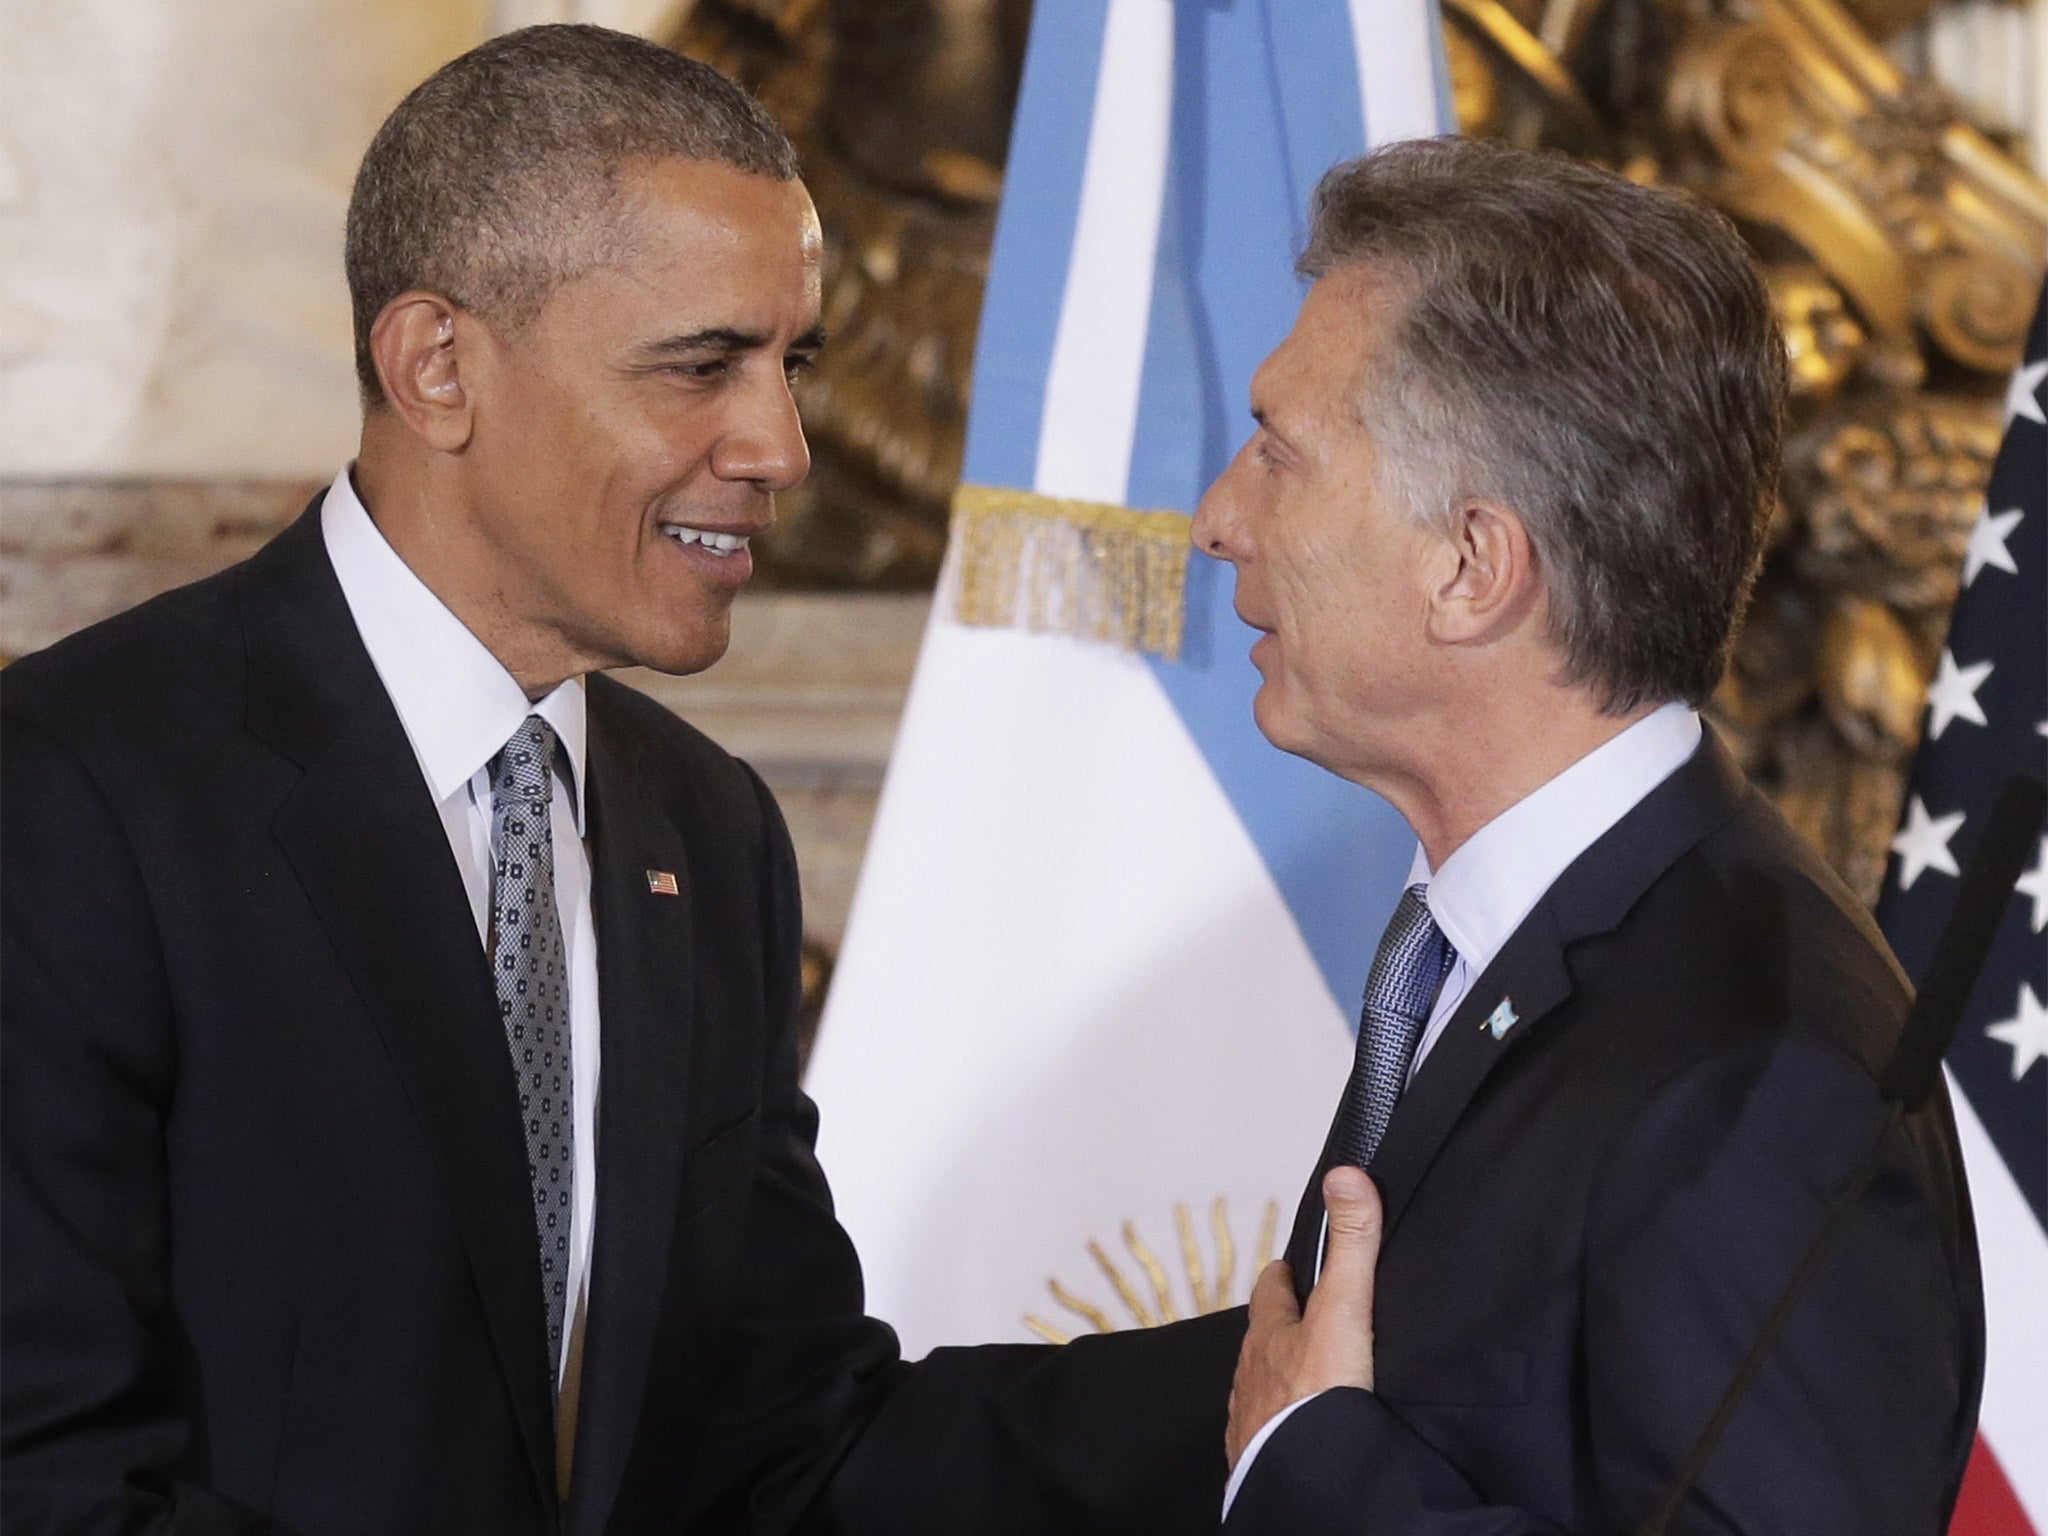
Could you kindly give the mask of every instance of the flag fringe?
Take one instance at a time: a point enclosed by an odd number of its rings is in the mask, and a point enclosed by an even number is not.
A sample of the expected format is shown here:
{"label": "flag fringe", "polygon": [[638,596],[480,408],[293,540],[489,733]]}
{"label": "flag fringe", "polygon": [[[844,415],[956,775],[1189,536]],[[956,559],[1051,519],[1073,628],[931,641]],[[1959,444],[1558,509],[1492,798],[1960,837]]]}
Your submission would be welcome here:
{"label": "flag fringe", "polygon": [[955,493],[952,516],[953,614],[962,624],[1072,635],[1177,660],[1183,636],[1189,518],[1174,511],[1151,511],[965,483]]}

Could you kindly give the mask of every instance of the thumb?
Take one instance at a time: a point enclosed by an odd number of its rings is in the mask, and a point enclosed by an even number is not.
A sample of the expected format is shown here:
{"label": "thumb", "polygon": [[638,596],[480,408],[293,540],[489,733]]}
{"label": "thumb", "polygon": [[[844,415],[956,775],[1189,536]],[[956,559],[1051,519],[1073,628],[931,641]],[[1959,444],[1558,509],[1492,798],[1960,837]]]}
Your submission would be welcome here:
{"label": "thumb", "polygon": [[1369,1322],[1372,1315],[1375,1272],[1381,1239],[1383,1214],[1379,1194],[1371,1179],[1360,1169],[1342,1165],[1332,1168],[1324,1179],[1323,1192],[1328,1221],[1328,1240],[1321,1274],[1310,1298],[1310,1310],[1333,1310]]}

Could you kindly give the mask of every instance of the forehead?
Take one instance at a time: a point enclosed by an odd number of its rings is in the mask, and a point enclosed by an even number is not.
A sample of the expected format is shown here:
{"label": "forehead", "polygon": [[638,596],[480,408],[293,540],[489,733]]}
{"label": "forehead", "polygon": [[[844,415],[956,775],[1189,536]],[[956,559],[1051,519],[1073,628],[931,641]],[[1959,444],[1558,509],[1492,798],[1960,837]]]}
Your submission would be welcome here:
{"label": "forehead", "polygon": [[804,329],[816,321],[823,244],[815,211],[801,181],[782,181],[711,162],[669,158],[631,163],[619,170],[606,259],[562,291],[575,308],[598,302],[610,311],[642,314],[650,325],[729,324],[760,330]]}
{"label": "forehead", "polygon": [[626,234],[650,254],[659,254],[663,247],[686,247],[699,258],[742,249],[752,255],[817,257],[822,247],[817,215],[801,180],[784,181],[710,161],[668,157],[629,162],[617,171],[618,204]]}
{"label": "forehead", "polygon": [[1305,298],[1291,332],[1260,367],[1254,381],[1254,405],[1263,410],[1347,406],[1386,351],[1404,301],[1403,291],[1392,277],[1367,267],[1338,268],[1315,281]]}

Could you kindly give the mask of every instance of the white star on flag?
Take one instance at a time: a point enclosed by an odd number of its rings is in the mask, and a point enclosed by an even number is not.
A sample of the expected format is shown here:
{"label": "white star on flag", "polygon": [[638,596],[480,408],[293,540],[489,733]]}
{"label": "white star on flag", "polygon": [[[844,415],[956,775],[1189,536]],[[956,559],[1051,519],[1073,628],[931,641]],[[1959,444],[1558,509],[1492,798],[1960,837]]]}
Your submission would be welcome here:
{"label": "white star on flag", "polygon": [[1945,647],[1940,658],[1937,676],[1929,686],[1928,705],[1930,710],[1929,737],[1939,739],[1949,724],[1959,718],[1978,725],[1986,725],[1986,718],[1975,692],[1992,673],[1994,664],[1988,661],[1961,667],[1957,665],[1950,650]]}
{"label": "white star on flag", "polygon": [[2034,993],[2030,983],[2023,981],[2020,985],[2015,1016],[1986,1027],[1987,1036],[2014,1048],[2012,1077],[2017,1083],[2036,1060],[2048,1059],[2048,1009]]}
{"label": "white star on flag", "polygon": [[2048,359],[2019,368],[2012,377],[2005,400],[2004,417],[2005,424],[2008,429],[2014,419],[2022,417],[2039,424],[2048,424],[2039,399],[2039,392],[2044,379],[2048,379]]}
{"label": "white star on flag", "polygon": [[1957,876],[1960,870],[1947,844],[1965,820],[1965,812],[1959,811],[1937,818],[1930,816],[1921,798],[1914,794],[1909,803],[1907,824],[1892,841],[1889,848],[1900,857],[1899,885],[1901,890],[1909,890],[1921,874],[1930,868],[1951,876]]}
{"label": "white star on flag", "polygon": [[1992,513],[1987,506],[1972,529],[1967,547],[1963,583],[1967,588],[1987,565],[2012,574],[2018,574],[2018,567],[2007,547],[2007,539],[2024,516],[2019,508]]}
{"label": "white star on flag", "polygon": [[2015,883],[2015,893],[2029,898],[2032,903],[2032,929],[2038,933],[2048,926],[2048,836],[2043,836],[2034,867]]}

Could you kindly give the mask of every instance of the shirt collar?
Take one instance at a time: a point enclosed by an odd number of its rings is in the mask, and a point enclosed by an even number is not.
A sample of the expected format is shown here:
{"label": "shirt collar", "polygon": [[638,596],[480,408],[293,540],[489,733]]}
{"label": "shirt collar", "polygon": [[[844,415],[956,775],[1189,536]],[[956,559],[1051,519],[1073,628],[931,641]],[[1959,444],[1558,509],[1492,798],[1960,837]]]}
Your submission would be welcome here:
{"label": "shirt collar", "polygon": [[581,677],[566,681],[537,703],[531,703],[508,671],[399,556],[380,532],[352,485],[351,466],[343,467],[324,498],[320,519],[325,546],[361,638],[393,704],[437,803],[463,792],[477,772],[487,766],[530,713],[539,713],[555,732],[571,769],[570,797],[579,835],[583,835],[587,705]]}
{"label": "shirt collar", "polygon": [[1544,894],[1577,858],[1695,752],[1703,735],[1698,715],[1682,702],[1668,703],[1637,721],[1490,821],[1457,849],[1433,875],[1418,843],[1407,883],[1425,883],[1431,916],[1475,976],[1487,967]]}

